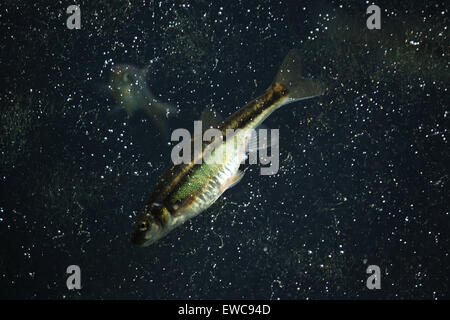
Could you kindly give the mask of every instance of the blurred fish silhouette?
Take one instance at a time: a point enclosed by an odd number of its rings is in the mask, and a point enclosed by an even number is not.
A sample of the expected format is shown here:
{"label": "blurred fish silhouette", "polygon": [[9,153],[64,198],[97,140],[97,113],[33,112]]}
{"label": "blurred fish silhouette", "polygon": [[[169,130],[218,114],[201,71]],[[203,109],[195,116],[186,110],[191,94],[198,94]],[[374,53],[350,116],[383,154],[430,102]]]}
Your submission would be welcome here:
{"label": "blurred fish silhouette", "polygon": [[147,85],[146,79],[149,70],[149,66],[141,69],[131,65],[122,64],[112,67],[109,82],[109,88],[112,92],[117,105],[117,110],[125,110],[128,116],[131,117],[137,112],[143,111],[148,115],[154,125],[157,126],[165,138],[168,136],[168,127],[167,120],[169,115],[173,115],[178,112],[177,108],[167,103],[158,100],[150,91]]}

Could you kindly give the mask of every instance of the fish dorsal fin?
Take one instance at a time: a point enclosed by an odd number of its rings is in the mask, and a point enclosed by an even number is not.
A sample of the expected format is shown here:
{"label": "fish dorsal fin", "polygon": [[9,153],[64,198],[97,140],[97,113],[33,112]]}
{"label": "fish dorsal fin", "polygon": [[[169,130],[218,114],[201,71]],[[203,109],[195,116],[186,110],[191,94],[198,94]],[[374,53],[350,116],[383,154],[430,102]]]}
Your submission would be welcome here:
{"label": "fish dorsal fin", "polygon": [[200,120],[202,121],[202,125],[203,131],[204,131],[210,128],[216,128],[222,123],[223,119],[221,115],[216,111],[214,111],[211,109],[207,109],[203,110],[200,116]]}

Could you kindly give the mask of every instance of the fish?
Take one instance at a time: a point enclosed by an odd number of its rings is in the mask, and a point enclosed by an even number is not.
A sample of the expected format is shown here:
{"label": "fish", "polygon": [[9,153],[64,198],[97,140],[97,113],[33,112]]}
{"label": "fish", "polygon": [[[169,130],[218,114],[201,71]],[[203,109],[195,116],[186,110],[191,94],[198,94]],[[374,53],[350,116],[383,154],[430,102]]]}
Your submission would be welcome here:
{"label": "fish", "polygon": [[[291,49],[283,61],[279,70],[272,83],[262,94],[239,109],[216,127],[225,136],[226,130],[234,130],[235,134],[232,139],[214,139],[209,142],[202,141],[202,152],[194,156],[189,163],[171,164],[165,171],[151,192],[143,209],[137,217],[131,232],[131,242],[136,245],[144,247],[151,245],[185,222],[206,210],[227,190],[241,181],[245,171],[240,170],[240,166],[246,156],[250,141],[250,132],[259,127],[268,116],[281,107],[290,103],[319,96],[324,93],[325,86],[322,81],[312,78],[302,78],[301,73],[300,53],[298,49]],[[201,161],[216,154],[220,156],[220,161]],[[195,137],[191,141],[193,146],[199,137]],[[223,149],[228,151],[221,153],[216,151]],[[214,152],[210,150],[214,143]]]}
{"label": "fish", "polygon": [[132,65],[126,64],[118,64],[111,68],[109,80],[109,88],[113,95],[115,101],[118,106],[117,110],[125,110],[129,119],[137,112],[145,112],[149,117],[154,125],[160,130],[164,137],[168,137],[168,127],[167,120],[170,115],[178,114],[178,109],[171,104],[158,100],[151,92],[146,81],[150,65],[142,69]]}

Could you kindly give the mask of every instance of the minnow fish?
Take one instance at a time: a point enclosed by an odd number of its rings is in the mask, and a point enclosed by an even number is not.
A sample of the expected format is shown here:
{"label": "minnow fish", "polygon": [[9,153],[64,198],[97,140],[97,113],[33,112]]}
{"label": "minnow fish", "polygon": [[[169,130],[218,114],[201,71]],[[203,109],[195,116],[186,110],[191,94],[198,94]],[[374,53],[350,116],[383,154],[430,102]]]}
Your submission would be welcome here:
{"label": "minnow fish", "polygon": [[121,64],[111,68],[109,86],[116,102],[121,109],[125,110],[129,118],[137,111],[145,111],[154,124],[155,124],[166,137],[168,132],[167,121],[168,116],[176,113],[177,109],[170,104],[162,102],[155,98],[147,86],[146,79],[149,68],[140,69],[131,65]]}
{"label": "minnow fish", "polygon": [[[318,80],[301,78],[300,73],[300,60],[298,51],[294,48],[286,56],[273,82],[264,93],[244,106],[226,119],[217,127],[224,135],[227,129],[232,129],[237,132],[232,139],[221,140],[220,144],[217,146],[217,141],[209,142],[202,142],[204,151],[189,163],[174,165],[168,167],[151,193],[145,206],[133,227],[131,239],[135,245],[148,246],[169,233],[169,232],[208,208],[228,189],[240,181],[245,173],[238,168],[245,157],[245,151],[248,147],[250,132],[259,126],[269,115],[282,106],[293,102],[318,96],[324,92],[324,85]],[[227,154],[220,162],[202,161],[198,163],[198,157],[202,158],[206,157],[206,151],[211,143],[216,143],[215,150],[226,149],[226,153],[217,152],[218,155]],[[195,136],[190,142],[194,145]],[[211,152],[209,156],[215,154]],[[232,150],[231,154],[228,150]]]}

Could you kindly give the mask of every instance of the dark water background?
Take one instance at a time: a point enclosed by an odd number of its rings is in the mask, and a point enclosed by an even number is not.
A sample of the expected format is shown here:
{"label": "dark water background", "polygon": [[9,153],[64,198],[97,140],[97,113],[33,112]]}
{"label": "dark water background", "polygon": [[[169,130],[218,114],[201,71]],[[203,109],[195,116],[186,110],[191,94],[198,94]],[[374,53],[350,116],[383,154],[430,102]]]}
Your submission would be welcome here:
{"label": "dark water background", "polygon": [[[67,30],[66,24],[68,1],[19,4],[12,0],[0,3],[1,38],[0,139],[0,298],[57,298],[166,299],[170,298],[347,299],[448,299],[450,267],[449,151],[449,64],[448,7],[445,2],[377,1],[382,10],[382,30],[367,30],[365,9],[372,2],[352,1],[243,1],[129,1],[80,1],[82,30]],[[276,112],[266,122],[267,127],[280,129],[280,171],[275,176],[260,176],[257,166],[208,210],[149,248],[136,248],[128,241],[131,225],[170,158],[171,147],[143,113],[128,119],[125,113],[113,113],[114,102],[106,89],[111,64],[126,63],[143,67],[157,57],[147,82],[153,93],[180,106],[181,114],[170,122],[171,128],[191,128],[203,109],[210,107],[227,116],[261,93],[270,84],[284,55],[294,46],[303,53],[304,76],[312,75],[326,80],[328,91],[323,97],[290,105]],[[82,290],[70,291],[66,288],[66,266],[79,265],[82,272]],[[372,263],[381,267],[381,290],[368,290],[366,268]]]}

